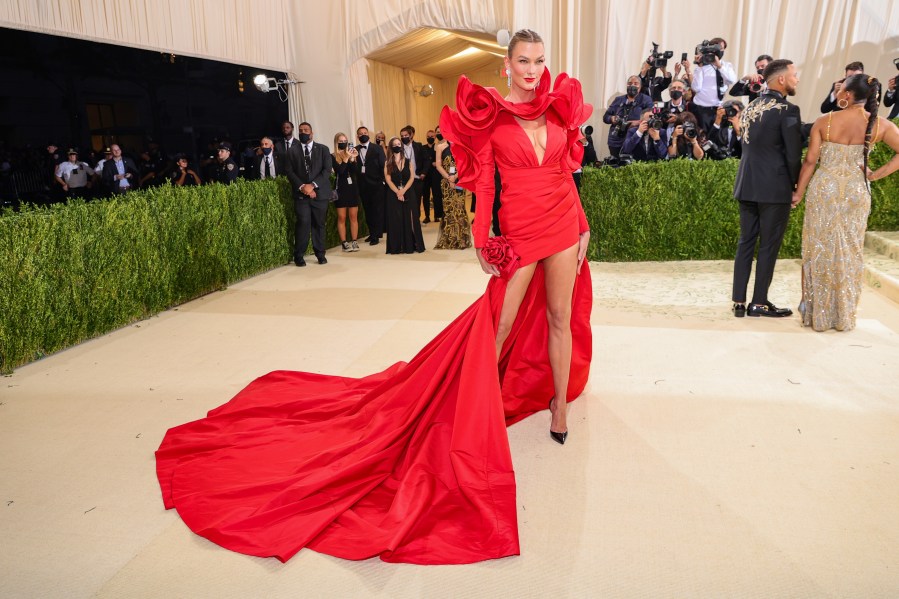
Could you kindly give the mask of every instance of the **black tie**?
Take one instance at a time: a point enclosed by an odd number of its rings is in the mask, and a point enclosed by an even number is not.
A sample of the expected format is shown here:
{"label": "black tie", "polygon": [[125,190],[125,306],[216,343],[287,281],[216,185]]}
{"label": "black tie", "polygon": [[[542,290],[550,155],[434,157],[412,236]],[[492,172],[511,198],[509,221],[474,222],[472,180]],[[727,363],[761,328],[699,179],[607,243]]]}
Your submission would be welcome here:
{"label": "black tie", "polygon": [[307,170],[307,174],[311,172],[311,158],[309,148],[307,145],[304,145],[305,166]]}
{"label": "black tie", "polygon": [[265,178],[271,178],[271,168],[270,159],[266,157],[265,162]]}
{"label": "black tie", "polygon": [[723,87],[724,83],[723,77],[719,69],[715,69],[717,88],[717,92],[719,101],[723,99],[724,95]]}

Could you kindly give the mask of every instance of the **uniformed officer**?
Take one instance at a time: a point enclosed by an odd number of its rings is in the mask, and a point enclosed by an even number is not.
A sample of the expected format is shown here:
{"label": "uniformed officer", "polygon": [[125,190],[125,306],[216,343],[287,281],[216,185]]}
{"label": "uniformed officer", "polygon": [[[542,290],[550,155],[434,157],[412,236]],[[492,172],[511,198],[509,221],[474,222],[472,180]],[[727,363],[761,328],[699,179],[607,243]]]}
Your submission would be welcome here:
{"label": "uniformed officer", "polygon": [[231,145],[226,142],[221,142],[218,147],[217,159],[213,169],[212,181],[225,184],[229,184],[238,178],[239,171],[238,166],[235,161],[231,158]]}
{"label": "uniformed officer", "polygon": [[77,150],[70,148],[67,153],[68,160],[58,165],[55,172],[55,177],[65,193],[67,198],[80,197],[86,197],[89,193],[93,176],[96,172],[87,164],[79,160]]}

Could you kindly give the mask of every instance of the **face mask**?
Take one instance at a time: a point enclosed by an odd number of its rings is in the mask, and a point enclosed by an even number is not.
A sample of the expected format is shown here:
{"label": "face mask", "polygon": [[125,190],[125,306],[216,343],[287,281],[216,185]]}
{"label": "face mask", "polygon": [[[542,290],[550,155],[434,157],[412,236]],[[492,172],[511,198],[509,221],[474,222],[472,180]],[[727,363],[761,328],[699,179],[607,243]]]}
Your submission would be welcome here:
{"label": "face mask", "polygon": [[435,137],[427,137],[427,140],[428,144],[433,144],[435,140]]}
{"label": "face mask", "polygon": [[305,133],[301,133],[300,132],[299,137],[300,142],[304,144],[308,143],[311,139],[311,134]]}
{"label": "face mask", "polygon": [[627,95],[632,98],[636,96],[639,92],[639,88],[638,87],[633,85],[629,85],[628,87],[627,85]]}
{"label": "face mask", "polygon": [[338,142],[337,146],[339,150],[346,150],[347,146],[348,146],[348,142]]}
{"label": "face mask", "polygon": [[445,138],[444,137],[442,134],[438,133],[436,135],[436,139],[440,141],[441,141]]}
{"label": "face mask", "polygon": [[368,135],[363,135],[359,136],[359,141],[363,144],[365,144],[369,142],[370,138]]}
{"label": "face mask", "polygon": [[402,152],[402,147],[400,146],[392,146],[391,149],[394,154],[398,154]]}
{"label": "face mask", "polygon": [[268,147],[262,149],[264,155],[267,156],[271,154],[272,152],[272,148]]}
{"label": "face mask", "polygon": [[410,137],[402,137],[401,140],[404,145],[407,145],[412,142]]}
{"label": "face mask", "polygon": [[682,98],[683,94],[683,91],[679,90],[672,90],[670,93],[670,97],[675,100]]}
{"label": "face mask", "polygon": [[763,74],[765,69],[763,68],[758,68],[757,70],[757,74],[761,75]]}

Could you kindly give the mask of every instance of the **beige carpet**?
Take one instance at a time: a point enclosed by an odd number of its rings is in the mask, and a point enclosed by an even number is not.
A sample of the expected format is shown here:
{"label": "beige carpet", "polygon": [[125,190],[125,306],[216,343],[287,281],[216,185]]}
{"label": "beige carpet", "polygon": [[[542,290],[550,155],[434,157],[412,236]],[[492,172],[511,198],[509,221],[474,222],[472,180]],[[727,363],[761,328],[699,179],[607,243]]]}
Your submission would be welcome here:
{"label": "beige carpet", "polygon": [[[563,448],[549,440],[547,411],[509,428],[517,480],[522,556],[466,566],[428,567],[345,561],[303,550],[287,564],[230,553],[189,532],[174,512],[163,511],[152,456],[166,428],[203,416],[257,376],[278,368],[363,376],[412,355],[482,292],[486,282],[471,251],[432,251],[409,257],[385,256],[383,244],[356,254],[330,250],[328,266],[283,267],[20,369],[0,384],[0,597],[843,597],[898,597],[899,586],[899,307],[866,288],[855,332],[818,334],[801,328],[796,320],[733,319],[729,312],[730,263],[593,264],[595,356],[588,391],[572,405],[570,441]],[[779,263],[771,298],[784,306],[797,303],[799,270],[795,261]],[[433,247],[437,227],[429,224],[425,240]]]}

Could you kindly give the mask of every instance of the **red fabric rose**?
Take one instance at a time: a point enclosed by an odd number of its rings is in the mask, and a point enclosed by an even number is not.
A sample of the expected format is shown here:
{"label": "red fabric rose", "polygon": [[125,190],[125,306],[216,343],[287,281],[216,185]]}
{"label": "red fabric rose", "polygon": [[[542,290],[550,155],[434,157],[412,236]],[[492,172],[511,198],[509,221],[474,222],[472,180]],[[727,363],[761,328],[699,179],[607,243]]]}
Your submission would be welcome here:
{"label": "red fabric rose", "polygon": [[518,268],[520,259],[515,253],[512,247],[503,236],[489,238],[486,244],[481,250],[483,256],[488,263],[497,267],[499,271],[500,278],[509,279]]}

